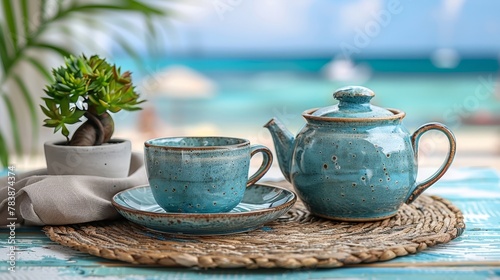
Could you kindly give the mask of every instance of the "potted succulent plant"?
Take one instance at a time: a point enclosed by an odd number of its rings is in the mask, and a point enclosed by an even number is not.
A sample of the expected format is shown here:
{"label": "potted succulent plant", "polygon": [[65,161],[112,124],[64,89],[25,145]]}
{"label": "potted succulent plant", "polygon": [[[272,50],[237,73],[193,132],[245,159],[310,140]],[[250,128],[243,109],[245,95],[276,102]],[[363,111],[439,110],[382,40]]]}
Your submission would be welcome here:
{"label": "potted succulent plant", "polygon": [[[120,68],[110,64],[104,59],[96,55],[87,58],[84,54],[78,57],[70,56],[65,58],[65,65],[52,70],[54,81],[46,87],[45,92],[47,96],[42,98],[45,104],[40,106],[43,112],[48,118],[44,120],[44,126],[54,128],[54,133],[60,131],[67,141],[46,142],[44,146],[48,174],[57,175],[71,174],[76,175],[93,175],[109,177],[124,177],[128,176],[131,154],[131,144],[129,140],[111,139],[114,131],[114,122],[110,113],[114,113],[124,110],[132,111],[141,109],[138,105],[145,100],[139,100],[139,95],[132,84],[131,73],[127,71],[122,74]],[[87,120],[69,138],[70,132],[67,126],[81,122]]]}

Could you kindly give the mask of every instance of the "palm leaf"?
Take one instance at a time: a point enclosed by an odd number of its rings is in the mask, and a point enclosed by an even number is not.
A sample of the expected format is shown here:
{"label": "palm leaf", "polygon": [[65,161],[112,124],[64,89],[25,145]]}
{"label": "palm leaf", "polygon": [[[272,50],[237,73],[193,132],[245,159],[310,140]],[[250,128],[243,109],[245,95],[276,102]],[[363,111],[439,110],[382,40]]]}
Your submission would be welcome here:
{"label": "palm leaf", "polygon": [[148,5],[145,5],[136,1],[127,0],[129,1],[124,1],[125,5],[98,4],[91,4],[75,6],[69,9],[68,8],[68,12],[78,11],[82,12],[83,11],[88,11],[95,12],[96,10],[101,11],[108,11],[112,10],[119,11],[131,11],[135,12],[139,11],[145,14],[150,14],[163,15],[163,12]]}
{"label": "palm leaf", "polygon": [[8,166],[9,162],[9,154],[7,146],[7,142],[6,144],[5,139],[3,136],[2,132],[0,130],[0,162],[2,165],[3,166]]}
{"label": "palm leaf", "polygon": [[[47,0],[41,0],[41,2],[39,12],[39,17],[38,19],[40,23],[43,23],[45,20],[44,16],[46,15]],[[59,1],[58,4],[60,3]]]}
{"label": "palm leaf", "polygon": [[33,67],[37,69],[41,75],[43,75],[47,81],[51,81],[53,79],[51,74],[49,70],[37,59],[33,57],[29,56],[25,57],[25,60],[33,65]]}
{"label": "palm leaf", "polygon": [[3,97],[5,105],[6,105],[9,116],[11,123],[12,135],[14,139],[14,144],[16,152],[16,153],[21,154],[22,152],[21,137],[20,135],[18,122],[16,113],[13,105],[8,95],[5,94],[1,97]]}
{"label": "palm leaf", "polygon": [[8,53],[8,49],[6,40],[5,39],[4,27],[3,26],[0,22],[0,58],[2,62],[2,69],[4,73],[4,76],[7,72],[8,66],[10,63],[10,57]]}
{"label": "palm leaf", "polygon": [[125,2],[129,2],[129,7],[137,11],[141,11],[145,14],[165,15],[165,11],[163,10],[158,9],[151,5],[147,5],[142,2],[134,0],[129,0]]}
{"label": "palm leaf", "polygon": [[[158,50],[158,46],[156,42],[163,42],[163,38],[159,38],[159,34],[155,25],[153,22],[151,17],[146,17],[145,21],[148,32],[144,32],[144,40],[149,43],[147,44],[148,48],[148,52],[151,54],[156,54]],[[156,37],[156,40],[152,39]]]}
{"label": "palm leaf", "polygon": [[8,27],[10,35],[10,39],[13,45],[13,49],[14,53],[17,48],[18,37],[19,35],[17,31],[17,26],[15,16],[15,12],[12,6],[12,1],[8,0],[3,0],[2,2],[3,6],[3,10],[6,23]]}
{"label": "palm leaf", "polygon": [[[129,42],[140,41],[144,40],[139,36],[145,33],[136,27],[138,26],[125,20],[120,19],[116,19],[116,23],[114,24],[107,21],[99,21],[86,14],[82,14],[78,17],[87,24],[87,26],[105,27],[107,34],[114,38],[114,40],[122,51],[131,57],[136,65],[140,70],[145,72],[144,62],[141,59],[140,55],[132,45],[133,44]],[[127,32],[127,38],[123,35],[124,31]],[[131,36],[137,36],[137,39],[131,39]]]}
{"label": "palm leaf", "polygon": [[[20,90],[27,105],[29,110],[31,122],[33,124],[37,124],[38,120],[38,118],[36,112],[36,107],[31,96],[29,91],[26,86],[22,80],[17,74],[13,74],[12,76],[17,85]],[[33,139],[37,139],[38,137],[38,126],[36,125],[32,125],[32,129]]]}
{"label": "palm leaf", "polygon": [[28,0],[21,0],[20,2],[22,15],[22,19],[24,28],[24,36],[27,38],[29,36],[30,32],[29,12],[29,5]]}
{"label": "palm leaf", "polygon": [[144,64],[140,57],[139,53],[133,48],[130,41],[136,41],[129,38],[125,38],[122,34],[123,30],[128,30],[132,36],[132,34],[138,34],[142,33],[137,30],[137,32],[135,27],[127,22],[120,21],[119,25],[121,30],[116,30],[116,25],[107,24],[107,22],[97,23],[94,24],[100,24],[101,26],[106,25],[108,29],[112,30],[112,35],[114,39],[118,44],[121,49],[133,59],[135,64],[144,71]]}
{"label": "palm leaf", "polygon": [[[173,31],[173,26],[170,21],[173,17],[178,19],[182,18],[180,15],[169,9],[165,9],[164,12],[164,17],[160,18],[154,18],[150,15],[145,15],[145,22],[148,32],[144,32],[145,38],[143,39],[147,42],[148,52],[154,54],[161,50],[161,46],[158,46],[158,42],[163,42],[167,38],[175,38],[175,34]],[[161,30],[162,32],[158,32]]]}
{"label": "palm leaf", "polygon": [[135,63],[139,66],[142,66],[143,64],[138,53],[131,45],[127,40],[127,39],[117,32],[117,33],[113,34],[116,41],[123,50],[134,59]]}
{"label": "palm leaf", "polygon": [[72,54],[71,51],[68,50],[63,48],[63,47],[47,43],[35,43],[31,46],[35,48],[40,48],[50,50],[55,52],[59,54],[64,57],[66,56],[70,56]]}
{"label": "palm leaf", "polygon": [[82,42],[82,41],[86,43],[82,48],[99,49],[99,53],[105,54],[105,56],[110,56],[111,54],[105,50],[98,48],[98,45],[96,41],[96,37],[91,37],[89,36],[100,34],[105,34],[106,36],[113,37],[114,34],[110,34],[109,32],[103,30],[103,26],[104,26],[103,22],[97,20],[92,14],[88,13],[77,13],[72,19],[76,21],[82,21],[77,23],[84,25],[89,28],[96,30],[89,34],[87,32],[83,32],[82,36],[86,36],[82,38],[78,38],[79,43],[75,41],[76,45]]}

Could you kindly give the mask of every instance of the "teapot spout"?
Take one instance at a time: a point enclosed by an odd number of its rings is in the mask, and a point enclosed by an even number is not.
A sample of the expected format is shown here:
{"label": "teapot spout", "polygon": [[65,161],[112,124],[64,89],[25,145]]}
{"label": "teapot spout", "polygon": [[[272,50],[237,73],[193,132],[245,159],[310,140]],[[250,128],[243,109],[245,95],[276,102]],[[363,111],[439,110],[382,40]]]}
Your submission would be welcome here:
{"label": "teapot spout", "polygon": [[294,137],[290,131],[279,121],[275,118],[274,118],[264,125],[270,132],[273,140],[276,153],[281,171],[287,181],[291,182],[290,172],[294,146]]}

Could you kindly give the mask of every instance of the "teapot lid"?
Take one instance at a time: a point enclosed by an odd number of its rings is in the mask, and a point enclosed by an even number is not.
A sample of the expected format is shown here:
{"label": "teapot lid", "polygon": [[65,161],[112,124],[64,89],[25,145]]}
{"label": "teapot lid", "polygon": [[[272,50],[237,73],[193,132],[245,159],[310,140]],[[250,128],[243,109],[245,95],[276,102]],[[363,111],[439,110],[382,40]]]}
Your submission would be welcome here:
{"label": "teapot lid", "polygon": [[338,104],[318,109],[311,115],[315,116],[339,118],[373,118],[393,116],[394,113],[386,109],[376,106],[370,104],[370,101],[375,95],[373,91],[367,88],[359,86],[350,86],[337,89],[332,96],[340,102]]}

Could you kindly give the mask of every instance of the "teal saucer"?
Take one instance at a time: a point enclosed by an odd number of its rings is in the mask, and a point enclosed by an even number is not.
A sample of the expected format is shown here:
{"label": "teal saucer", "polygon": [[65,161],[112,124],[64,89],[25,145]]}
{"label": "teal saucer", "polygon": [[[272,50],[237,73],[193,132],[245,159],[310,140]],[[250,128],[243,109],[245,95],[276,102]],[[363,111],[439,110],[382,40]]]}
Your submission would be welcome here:
{"label": "teal saucer", "polygon": [[136,187],[119,192],[112,198],[112,204],[121,215],[133,222],[152,229],[167,233],[191,235],[223,235],[250,231],[258,228],[265,224],[278,218],[287,212],[293,205],[297,198],[294,192],[282,188],[266,184],[255,184],[246,188],[242,202],[229,212],[225,213],[168,213],[157,204],[148,185]]}

